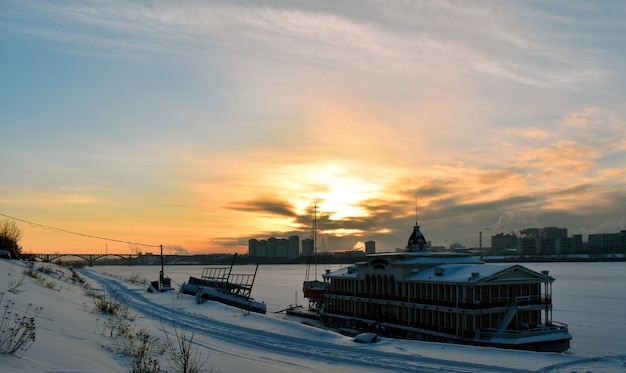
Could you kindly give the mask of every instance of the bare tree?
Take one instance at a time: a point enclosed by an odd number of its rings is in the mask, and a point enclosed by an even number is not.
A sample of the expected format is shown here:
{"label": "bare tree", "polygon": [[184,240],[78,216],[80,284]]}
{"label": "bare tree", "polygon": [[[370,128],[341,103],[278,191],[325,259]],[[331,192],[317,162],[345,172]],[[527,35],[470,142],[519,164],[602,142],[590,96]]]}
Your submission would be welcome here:
{"label": "bare tree", "polygon": [[[174,318],[172,321],[174,328],[175,339],[169,337],[166,332],[166,351],[169,357],[168,361],[172,369],[178,373],[198,373],[202,371],[202,367],[207,363],[209,357],[203,357],[202,353],[196,349],[193,348],[194,333],[188,334],[187,326],[178,327]],[[207,372],[213,372],[212,366]]]}
{"label": "bare tree", "polygon": [[0,223],[0,249],[10,249],[15,255],[20,254],[21,248],[18,243],[22,236],[22,232],[21,231],[14,220],[10,219],[3,219]]}

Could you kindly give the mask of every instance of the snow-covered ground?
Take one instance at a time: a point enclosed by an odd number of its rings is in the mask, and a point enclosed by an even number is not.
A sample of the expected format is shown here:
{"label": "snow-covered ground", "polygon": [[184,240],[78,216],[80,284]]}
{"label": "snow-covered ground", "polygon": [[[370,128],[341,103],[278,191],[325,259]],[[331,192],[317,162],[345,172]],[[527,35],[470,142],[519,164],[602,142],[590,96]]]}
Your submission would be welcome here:
{"label": "snow-covered ground", "polygon": [[[626,352],[604,356],[581,357],[569,354],[539,353],[380,338],[379,342],[371,344],[355,343],[352,338],[284,319],[269,313],[265,315],[246,312],[214,302],[196,303],[194,297],[172,292],[159,294],[146,292],[146,287],[88,270],[80,270],[95,290],[107,293],[130,307],[133,329],[144,329],[163,342],[166,333],[173,333],[172,320],[174,316],[179,329],[186,328],[189,336],[193,331],[193,340],[197,353],[209,358],[204,369],[222,372],[379,372],[383,371],[414,372],[548,372],[562,373],[585,372],[626,372]],[[73,281],[69,270],[49,264],[37,263],[34,270],[47,265],[39,280],[22,275],[28,268],[26,263],[0,259],[0,292],[4,293],[3,304],[11,300],[17,313],[24,312],[29,303],[43,308],[36,320],[36,341],[21,358],[10,355],[0,355],[0,372],[129,372],[132,358],[119,352],[120,341],[108,336],[107,315],[95,312],[92,298],[85,295],[81,284]],[[173,371],[168,365],[168,354],[156,354],[164,371]],[[623,335],[607,336],[616,340],[603,340],[608,345],[623,345]],[[612,305],[624,309],[626,302],[622,296],[621,303]],[[622,320],[604,320],[621,325]],[[8,292],[21,281],[15,292]]]}

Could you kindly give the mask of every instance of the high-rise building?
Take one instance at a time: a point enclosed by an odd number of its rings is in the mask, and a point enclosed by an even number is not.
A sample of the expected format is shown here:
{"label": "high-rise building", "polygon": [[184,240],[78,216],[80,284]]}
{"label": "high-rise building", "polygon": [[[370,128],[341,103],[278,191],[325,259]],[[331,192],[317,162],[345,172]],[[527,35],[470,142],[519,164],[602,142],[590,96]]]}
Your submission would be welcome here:
{"label": "high-rise building", "polygon": [[495,254],[506,254],[507,250],[515,249],[518,255],[527,255],[531,256],[538,255],[561,255],[581,253],[583,250],[582,235],[573,235],[573,237],[567,237],[567,228],[546,227],[544,228],[528,228],[520,231],[518,235],[512,232],[508,234],[501,233],[491,237],[492,249]]}
{"label": "high-rise building", "polygon": [[314,240],[309,238],[302,240],[302,251],[301,255],[304,256],[309,256],[313,255]]}
{"label": "high-rise building", "polygon": [[256,257],[260,255],[258,255],[258,251],[259,241],[256,239],[250,239],[248,242],[248,255],[252,257]]}
{"label": "high-rise building", "polygon": [[298,257],[300,252],[300,241],[299,236],[295,235],[293,235],[289,237],[288,242],[287,257],[290,259],[294,259]]}
{"label": "high-rise building", "polygon": [[374,254],[376,251],[375,245],[375,241],[370,240],[365,242],[365,253],[368,254]]}
{"label": "high-rise building", "polygon": [[503,234],[505,233],[501,233],[491,236],[491,249],[498,252],[503,250],[514,249],[517,247],[517,236],[513,233]]}
{"label": "high-rise building", "polygon": [[248,252],[251,257],[282,258],[295,259],[299,254],[299,238],[297,235],[293,235],[286,239],[282,238],[270,237],[266,240],[249,239],[248,247]]}
{"label": "high-rise building", "polygon": [[589,234],[588,240],[589,248],[589,252],[593,254],[602,253],[626,253],[626,230],[623,230],[617,233]]}

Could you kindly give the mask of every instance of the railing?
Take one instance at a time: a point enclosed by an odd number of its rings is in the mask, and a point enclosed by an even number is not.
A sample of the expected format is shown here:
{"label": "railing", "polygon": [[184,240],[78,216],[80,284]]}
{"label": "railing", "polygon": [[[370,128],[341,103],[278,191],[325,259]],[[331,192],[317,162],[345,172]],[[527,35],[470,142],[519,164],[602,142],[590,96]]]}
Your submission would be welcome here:
{"label": "railing", "polygon": [[27,253],[19,255],[27,260],[34,261],[37,259],[39,259],[44,262],[51,262],[57,259],[64,257],[73,257],[80,258],[86,261],[91,265],[97,260],[108,257],[118,257],[122,259],[126,260],[130,263],[132,260],[136,260],[142,257],[138,254],[130,254],[100,253],[98,254],[70,253],[38,254],[39,253]]}
{"label": "railing", "polygon": [[255,280],[256,270],[254,274],[232,274],[232,267],[205,267],[201,279],[208,285],[212,287],[224,290],[232,294],[242,296],[247,298],[250,297],[251,291]]}
{"label": "railing", "polygon": [[[464,302],[453,300],[441,300],[432,298],[412,297],[408,298],[403,296],[398,296],[364,293],[357,293],[346,291],[337,291],[333,290],[326,293],[326,295],[331,297],[334,295],[350,297],[354,297],[384,301],[406,302],[411,303],[429,305],[443,307],[469,309],[467,310],[485,309],[499,307],[507,307],[511,298],[500,298],[503,300],[491,301],[468,301]],[[522,296],[518,298],[518,304],[529,305],[544,305],[551,304],[551,297],[538,297]]]}
{"label": "railing", "polygon": [[515,297],[509,300],[505,306],[506,310],[500,317],[496,323],[498,331],[503,331],[508,325],[511,321],[516,312],[518,299]]}

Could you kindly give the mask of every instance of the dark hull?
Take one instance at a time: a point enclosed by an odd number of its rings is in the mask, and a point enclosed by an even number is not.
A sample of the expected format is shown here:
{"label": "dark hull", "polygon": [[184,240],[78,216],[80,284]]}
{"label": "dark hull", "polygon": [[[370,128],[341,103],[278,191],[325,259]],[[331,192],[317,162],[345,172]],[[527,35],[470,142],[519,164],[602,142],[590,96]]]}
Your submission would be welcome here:
{"label": "dark hull", "polygon": [[221,289],[212,287],[208,282],[190,276],[189,283],[183,283],[180,288],[180,293],[193,295],[201,299],[215,301],[231,306],[250,311],[265,314],[266,312],[266,304],[252,300],[252,298],[247,298],[231,294],[228,292]]}
{"label": "dark hull", "polygon": [[[485,333],[477,333],[476,338],[466,338],[441,332],[421,329],[385,322],[377,323],[373,321],[336,315],[322,314],[322,320],[325,326],[335,329],[346,335],[354,336],[361,333],[372,332],[384,336],[394,338],[469,345],[544,352],[563,352],[569,349],[572,337],[566,329],[555,329],[531,331],[524,333],[501,333],[490,338],[484,338]],[[479,335],[484,336],[479,339]]]}
{"label": "dark hull", "polygon": [[287,309],[286,308],[285,312],[287,315],[314,320],[320,320],[320,314],[318,311],[314,310],[305,309],[301,307],[292,307]]}

